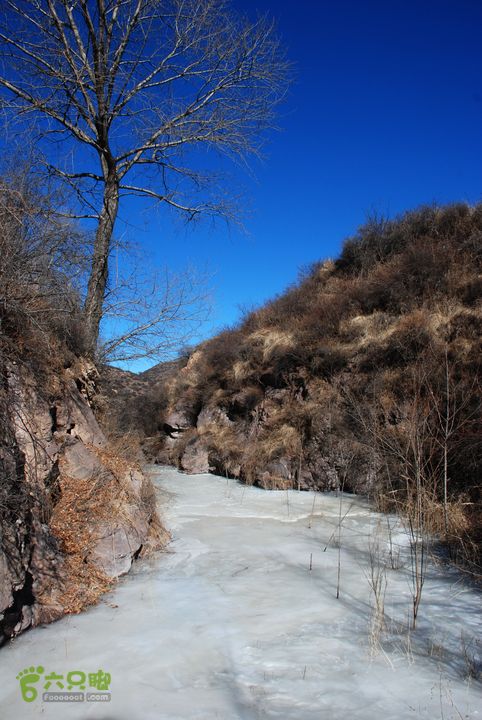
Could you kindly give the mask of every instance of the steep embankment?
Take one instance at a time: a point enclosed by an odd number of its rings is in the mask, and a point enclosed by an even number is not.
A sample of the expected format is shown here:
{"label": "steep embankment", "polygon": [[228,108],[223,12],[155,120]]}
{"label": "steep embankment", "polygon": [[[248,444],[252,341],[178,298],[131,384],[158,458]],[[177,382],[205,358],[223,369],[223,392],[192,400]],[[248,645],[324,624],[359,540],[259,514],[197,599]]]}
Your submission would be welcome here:
{"label": "steep embankment", "polygon": [[339,486],[376,495],[380,505],[418,514],[413,523],[440,534],[468,558],[476,559],[480,533],[480,385],[482,206],[457,205],[441,208],[423,208],[392,221],[372,221],[345,243],[340,259],[316,264],[297,284],[268,304],[246,315],[241,323],[196,348],[180,371],[167,380],[163,391],[167,396],[164,449],[157,453],[158,460],[171,462],[186,472],[204,472],[208,469],[268,488],[326,489]]}
{"label": "steep embankment", "polygon": [[84,331],[85,323],[76,281],[82,270],[82,246],[72,227],[55,221],[41,197],[29,188],[9,185],[0,180],[0,644],[30,626],[46,622],[94,602],[113,580],[130,568],[133,558],[162,542],[165,535],[157,517],[152,485],[142,473],[133,450],[106,437],[97,420],[100,401],[97,385],[98,373],[92,361]]}
{"label": "steep embankment", "polygon": [[161,544],[165,535],[158,520],[151,485],[132,459],[128,460],[107,441],[92,412],[91,403],[96,394],[96,369],[90,362],[79,361],[60,376],[51,376],[49,387],[40,386],[32,373],[17,365],[6,363],[3,368],[3,384],[1,395],[4,412],[0,448],[0,468],[2,475],[0,512],[1,526],[0,564],[0,643],[30,626],[51,621],[68,612],[76,612],[95,601],[118,576],[128,571],[134,558]]}

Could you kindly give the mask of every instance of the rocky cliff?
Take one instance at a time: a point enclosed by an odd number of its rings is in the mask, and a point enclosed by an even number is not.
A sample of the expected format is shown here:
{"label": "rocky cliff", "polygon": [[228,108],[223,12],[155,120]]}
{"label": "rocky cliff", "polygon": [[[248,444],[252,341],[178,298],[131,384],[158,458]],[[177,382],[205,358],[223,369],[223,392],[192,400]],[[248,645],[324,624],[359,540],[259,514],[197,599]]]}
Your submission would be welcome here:
{"label": "rocky cliff", "polygon": [[97,370],[91,362],[77,360],[72,366],[60,373],[40,377],[27,366],[16,362],[5,361],[1,370],[0,400],[2,413],[0,430],[0,643],[31,626],[51,621],[67,613],[76,612],[97,599],[117,577],[128,571],[135,558],[162,544],[166,536],[157,516],[153,488],[138,464],[127,458],[122,446],[115,448],[108,442],[93,413],[92,404],[97,394]]}

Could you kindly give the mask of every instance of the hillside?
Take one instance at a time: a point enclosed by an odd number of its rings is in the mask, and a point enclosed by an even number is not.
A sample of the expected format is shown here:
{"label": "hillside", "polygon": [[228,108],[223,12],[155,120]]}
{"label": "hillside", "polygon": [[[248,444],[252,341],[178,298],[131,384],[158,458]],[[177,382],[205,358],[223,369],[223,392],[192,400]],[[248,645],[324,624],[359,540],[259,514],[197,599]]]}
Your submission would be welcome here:
{"label": "hillside", "polygon": [[344,244],[340,258],[315,264],[293,288],[244,317],[238,326],[226,330],[195,348],[180,370],[159,385],[151,397],[167,408],[146,431],[159,462],[170,462],[187,472],[212,471],[266,488],[338,489],[370,494],[381,509],[407,512],[413,523],[441,536],[453,556],[474,565],[478,562],[481,537],[480,480],[481,458],[480,407],[482,206],[455,205],[444,207],[424,207],[390,221],[371,220]]}

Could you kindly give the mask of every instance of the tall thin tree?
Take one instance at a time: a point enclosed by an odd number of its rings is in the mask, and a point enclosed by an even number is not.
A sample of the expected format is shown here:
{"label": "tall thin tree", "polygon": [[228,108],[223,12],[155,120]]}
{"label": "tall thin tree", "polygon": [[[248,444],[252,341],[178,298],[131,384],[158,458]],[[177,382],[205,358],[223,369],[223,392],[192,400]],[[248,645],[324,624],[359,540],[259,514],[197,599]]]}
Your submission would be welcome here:
{"label": "tall thin tree", "polygon": [[91,269],[85,301],[85,311],[93,345],[97,342],[108,277],[109,257],[120,200],[127,194],[152,198],[192,217],[204,213],[227,213],[227,203],[215,193],[209,172],[201,172],[205,157],[197,149],[202,147],[243,158],[259,150],[264,130],[272,124],[274,108],[285,93],[290,69],[270,21],[263,17],[252,22],[236,14],[227,0],[5,0],[0,15],[0,77],[4,106],[33,123],[32,113],[37,119],[38,134],[50,176],[71,184],[83,208],[79,216],[94,218],[97,224]]}

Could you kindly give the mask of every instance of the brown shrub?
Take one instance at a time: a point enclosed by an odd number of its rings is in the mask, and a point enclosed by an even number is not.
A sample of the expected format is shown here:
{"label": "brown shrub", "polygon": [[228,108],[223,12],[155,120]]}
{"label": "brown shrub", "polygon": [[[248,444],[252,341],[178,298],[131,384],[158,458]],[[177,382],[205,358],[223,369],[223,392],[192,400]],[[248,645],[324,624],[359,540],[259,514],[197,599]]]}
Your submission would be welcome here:
{"label": "brown shrub", "polygon": [[[482,252],[482,208],[458,204],[446,207],[423,207],[393,220],[373,218],[345,245],[340,259],[334,263],[318,263],[304,272],[297,286],[245,316],[238,328],[200,346],[200,358],[183,379],[178,381],[172,399],[174,407],[188,410],[194,423],[201,406],[221,409],[233,426],[211,430],[203,436],[215,469],[254,482],[283,487],[295,481],[301,464],[304,469],[303,487],[332,487],[342,475],[348,487],[378,493],[387,507],[409,500],[406,478],[411,477],[403,450],[413,438],[413,423],[419,422],[424,435],[421,457],[432,486],[425,513],[435,519],[442,500],[440,474],[443,457],[440,427],[446,401],[445,357],[451,366],[450,378],[458,392],[451,398],[459,405],[460,430],[451,436],[447,458],[450,487],[448,502],[454,517],[451,537],[462,545],[477,535],[478,514],[469,509],[481,502],[476,478],[482,464],[479,387],[481,346],[480,283]],[[356,414],[350,406],[350,397],[359,406]]]}
{"label": "brown shrub", "polygon": [[79,295],[76,289],[76,282],[87,262],[86,243],[74,227],[56,220],[50,199],[41,194],[37,188],[28,184],[28,177],[17,177],[14,183],[0,177],[0,345],[10,358],[29,365],[39,375],[45,366],[55,363],[58,368],[73,361],[75,355],[87,354],[87,345]]}
{"label": "brown shrub", "polygon": [[429,317],[423,310],[417,310],[410,314],[402,317],[394,329],[379,343],[374,342],[366,348],[360,357],[359,366],[362,372],[374,371],[381,368],[401,368],[413,363],[432,346],[435,340]]}

